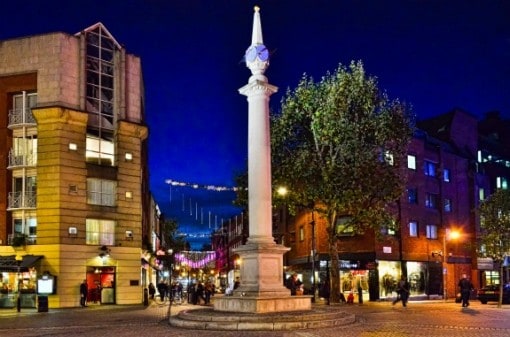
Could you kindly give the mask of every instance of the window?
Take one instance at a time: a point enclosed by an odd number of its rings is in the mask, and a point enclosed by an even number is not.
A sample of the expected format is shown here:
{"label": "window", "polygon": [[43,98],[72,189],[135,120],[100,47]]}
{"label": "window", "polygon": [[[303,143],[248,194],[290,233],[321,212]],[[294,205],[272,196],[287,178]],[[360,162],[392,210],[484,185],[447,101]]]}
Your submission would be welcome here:
{"label": "window", "polygon": [[428,193],[426,195],[425,203],[425,207],[435,209],[437,209],[438,205],[437,206],[438,194]]}
{"label": "window", "polygon": [[485,192],[484,188],[479,188],[479,201],[481,201],[485,200]]}
{"label": "window", "polygon": [[452,200],[448,198],[445,198],[444,201],[444,211],[447,212],[451,212],[452,210]]}
{"label": "window", "polygon": [[86,244],[91,245],[114,245],[115,225],[115,221],[110,220],[92,219],[86,219]]}
{"label": "window", "polygon": [[354,229],[352,225],[350,223],[351,218],[349,217],[339,217],[336,222],[336,235],[339,236],[353,236],[354,234]]}
{"label": "window", "polygon": [[304,239],[304,228],[302,225],[299,229],[299,239],[300,241],[304,241],[305,237]]}
{"label": "window", "polygon": [[504,177],[497,177],[496,183],[496,187],[499,189],[504,189],[505,191],[508,187],[508,182],[506,178]]}
{"label": "window", "polygon": [[100,130],[105,129],[113,130],[114,126],[114,92],[115,60],[114,55],[118,47],[114,40],[102,26],[100,25],[86,33],[86,108],[90,116],[89,121],[89,125]]}
{"label": "window", "polygon": [[412,237],[418,237],[418,225],[417,221],[409,221],[409,236]]}
{"label": "window", "polygon": [[108,206],[115,206],[116,202],[116,181],[99,179],[93,178],[87,178],[87,202],[88,204]]}
{"label": "window", "polygon": [[425,161],[424,166],[424,173],[426,176],[435,177],[436,175],[436,163],[434,163],[430,161]]}
{"label": "window", "polygon": [[91,135],[87,135],[86,142],[86,161],[89,162],[102,165],[114,166],[114,145],[113,141],[96,137]]}
{"label": "window", "polygon": [[388,151],[385,151],[384,154],[384,161],[388,164],[392,166],[394,165],[394,157],[392,153]]}
{"label": "window", "polygon": [[444,182],[450,182],[451,180],[451,173],[450,169],[444,168],[443,171],[443,178]]}
{"label": "window", "polygon": [[408,155],[407,158],[408,168],[414,170],[416,170],[416,157],[413,155]]}
{"label": "window", "polygon": [[417,188],[408,188],[407,191],[408,202],[411,204],[418,204],[418,195]]}
{"label": "window", "polygon": [[429,239],[437,239],[437,226],[435,225],[427,225],[426,228],[426,237]]}

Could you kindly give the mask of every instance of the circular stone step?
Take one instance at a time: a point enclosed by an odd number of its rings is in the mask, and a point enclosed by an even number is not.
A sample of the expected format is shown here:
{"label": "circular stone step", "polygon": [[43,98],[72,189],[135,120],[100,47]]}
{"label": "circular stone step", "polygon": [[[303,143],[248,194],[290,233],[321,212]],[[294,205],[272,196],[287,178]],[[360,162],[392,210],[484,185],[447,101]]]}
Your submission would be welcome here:
{"label": "circular stone step", "polygon": [[181,311],[178,315],[172,316],[169,320],[170,325],[181,328],[188,329],[213,330],[238,330],[242,331],[257,330],[271,331],[288,330],[309,329],[330,327],[347,325],[355,322],[355,314],[347,313],[336,307],[325,307],[323,308],[315,308],[310,311],[299,311],[279,313],[246,313],[215,311],[211,308],[194,309]]}

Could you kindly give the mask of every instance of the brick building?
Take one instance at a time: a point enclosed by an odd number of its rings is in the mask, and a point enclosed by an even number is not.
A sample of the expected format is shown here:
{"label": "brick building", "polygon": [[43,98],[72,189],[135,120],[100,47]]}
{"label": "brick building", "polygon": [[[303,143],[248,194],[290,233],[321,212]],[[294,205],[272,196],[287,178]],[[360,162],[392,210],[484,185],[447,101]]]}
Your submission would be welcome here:
{"label": "brick building", "polygon": [[[459,109],[419,123],[419,128],[412,139],[408,152],[407,189],[398,202],[393,206],[398,223],[397,230],[388,230],[378,239],[374,233],[366,233],[362,236],[353,234],[344,224],[343,219],[338,219],[337,226],[340,267],[340,292],[349,293],[361,283],[364,299],[377,300],[395,296],[394,290],[397,280],[404,274],[411,284],[411,297],[418,298],[454,297],[457,291],[457,282],[463,273],[470,275],[476,287],[493,282],[498,274],[495,268],[476,257],[476,240],[479,230],[479,221],[475,211],[483,199],[487,197],[494,188],[505,188],[508,171],[501,168],[501,157],[498,157],[499,173],[493,173],[496,157],[486,155],[482,160],[480,153],[487,153],[487,133],[487,122],[478,122],[476,118]],[[325,220],[308,212],[287,219],[285,244],[292,249],[286,255],[288,272],[298,272],[307,287],[311,288],[313,280],[312,273],[312,256],[314,256],[315,278],[318,289],[328,274],[329,262]],[[505,144],[498,144],[497,150],[505,148]],[[493,159],[489,165],[487,157]]]}
{"label": "brick building", "polygon": [[2,41],[0,45],[0,158],[0,267],[2,291],[0,295],[0,306],[10,307],[16,294],[22,294],[22,306],[35,306],[38,279],[56,277],[56,286],[48,297],[50,307],[71,307],[79,305],[79,285],[85,278],[89,284],[89,302],[125,304],[141,303],[146,274],[141,268],[141,247],[151,241],[152,212],[143,211],[154,206],[148,188],[147,151],[146,139],[148,131],[144,121],[144,91],[140,58],[126,51],[102,24],[98,23],[74,35],[59,32]]}

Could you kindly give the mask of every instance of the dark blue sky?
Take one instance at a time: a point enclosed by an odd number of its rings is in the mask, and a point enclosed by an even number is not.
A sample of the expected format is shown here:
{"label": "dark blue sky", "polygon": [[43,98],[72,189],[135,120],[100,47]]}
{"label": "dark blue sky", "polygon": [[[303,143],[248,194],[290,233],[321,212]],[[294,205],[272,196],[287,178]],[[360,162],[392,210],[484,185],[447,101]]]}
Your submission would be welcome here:
{"label": "dark blue sky", "polygon": [[179,182],[232,187],[235,173],[244,169],[247,157],[247,103],[245,97],[238,94],[237,89],[247,83],[250,72],[240,60],[251,41],[253,6],[260,5],[264,42],[273,53],[267,75],[270,83],[279,87],[280,91],[271,98],[271,108],[277,111],[283,94],[288,87],[294,88],[304,72],[318,79],[328,71],[334,71],[339,63],[347,64],[352,60],[363,60],[367,73],[378,77],[380,88],[386,90],[391,98],[398,98],[413,105],[418,118],[436,115],[458,107],[479,116],[490,110],[498,110],[508,117],[510,113],[510,0],[334,0],[277,0],[255,1],[233,0],[101,0],[45,1],[25,0],[22,5],[12,1],[3,3],[0,18],[0,40],[55,31],[74,33],[100,21],[128,51],[141,57],[145,79],[147,120],[150,128],[150,153],[151,189],[162,210],[170,217],[178,218],[184,231],[209,232],[209,211],[219,221],[236,213],[230,206],[233,192],[204,192],[204,188],[174,187],[171,192],[164,180],[171,179]]}

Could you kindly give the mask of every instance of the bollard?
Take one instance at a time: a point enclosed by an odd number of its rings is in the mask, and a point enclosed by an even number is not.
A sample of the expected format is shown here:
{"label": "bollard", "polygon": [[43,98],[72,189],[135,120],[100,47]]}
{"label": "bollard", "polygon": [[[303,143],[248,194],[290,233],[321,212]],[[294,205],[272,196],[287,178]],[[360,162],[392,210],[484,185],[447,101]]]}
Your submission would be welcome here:
{"label": "bollard", "polygon": [[149,302],[148,295],[148,289],[146,288],[144,288],[143,295],[143,304],[146,306],[148,306]]}

